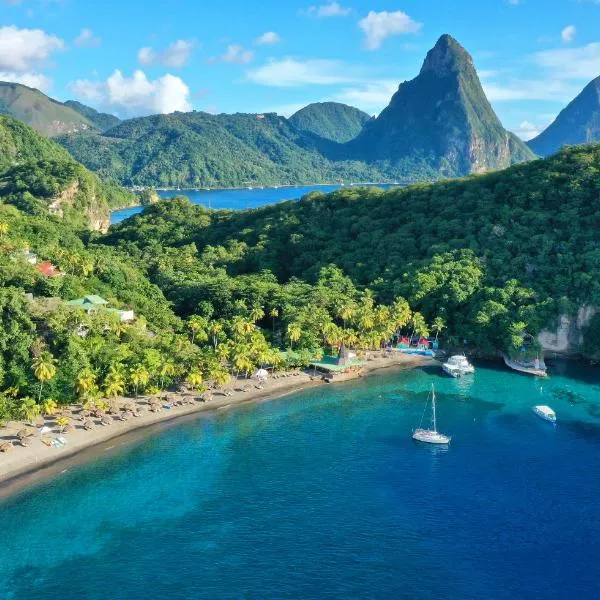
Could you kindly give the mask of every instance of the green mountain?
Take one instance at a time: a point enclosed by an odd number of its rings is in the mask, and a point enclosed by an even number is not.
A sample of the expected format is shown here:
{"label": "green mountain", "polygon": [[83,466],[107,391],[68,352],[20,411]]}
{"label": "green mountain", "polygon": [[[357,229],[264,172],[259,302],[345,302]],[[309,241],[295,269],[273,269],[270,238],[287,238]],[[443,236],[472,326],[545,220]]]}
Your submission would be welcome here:
{"label": "green mountain", "polygon": [[562,146],[567,145],[585,144],[600,141],[600,76],[587,85],[581,93],[563,110],[549,127],[538,136],[528,142],[529,147],[537,154],[541,156],[548,156],[558,151]]}
{"label": "green mountain", "polygon": [[14,83],[0,82],[0,113],[14,117],[32,127],[44,135],[52,137],[60,134],[71,133],[95,128],[92,122],[86,117],[71,107],[50,98],[38,90],[19,84]]}
{"label": "green mountain", "polygon": [[410,172],[418,165],[445,176],[456,176],[508,167],[512,164],[534,158],[532,152],[513,134],[504,129],[486,97],[473,64],[472,58],[456,40],[448,35],[443,35],[427,56],[417,78],[401,84],[388,106],[378,117],[367,124],[361,134],[350,143],[355,158],[383,164],[405,173]]}
{"label": "green mountain", "polygon": [[324,139],[342,143],[349,141],[357,136],[371,117],[366,113],[356,108],[344,104],[332,102],[310,104],[297,112],[289,118],[290,123],[298,130],[312,133]]}
{"label": "green mountain", "polygon": [[64,103],[64,105],[73,109],[93,123],[99,131],[105,131],[119,124],[121,120],[117,117],[111,114],[101,113],[96,110],[77,101],[69,100]]}
{"label": "green mountain", "polygon": [[86,132],[57,138],[71,154],[92,170],[98,172],[103,178],[112,179],[128,185],[132,184],[161,187],[240,186],[259,184],[292,184],[300,182],[324,182],[344,180],[365,181],[380,181],[386,175],[363,163],[344,160],[330,160],[327,156],[334,143],[298,130],[286,119],[273,113],[261,115],[251,114],[215,115],[199,112],[157,115],[124,121],[102,135]]}
{"label": "green mountain", "polygon": [[133,195],[114,184],[101,182],[97,175],[92,173],[71,157],[63,148],[12,117],[0,116],[0,202],[11,204],[30,214],[52,213],[78,226],[102,230],[108,227],[110,209],[135,204]]}
{"label": "green mountain", "polygon": [[317,183],[340,181],[391,181],[412,182],[493,170],[534,158],[534,154],[514,135],[504,130],[485,96],[469,55],[452,37],[443,36],[428,55],[418,78],[401,85],[390,104],[377,119],[368,120],[360,134],[349,142],[339,143],[334,139],[349,138],[365,115],[332,103],[310,106],[288,120],[275,114],[212,115],[200,112],[157,115],[125,121],[101,135],[88,131],[60,136],[59,141],[76,158],[103,177],[123,183],[160,187],[201,187]]}

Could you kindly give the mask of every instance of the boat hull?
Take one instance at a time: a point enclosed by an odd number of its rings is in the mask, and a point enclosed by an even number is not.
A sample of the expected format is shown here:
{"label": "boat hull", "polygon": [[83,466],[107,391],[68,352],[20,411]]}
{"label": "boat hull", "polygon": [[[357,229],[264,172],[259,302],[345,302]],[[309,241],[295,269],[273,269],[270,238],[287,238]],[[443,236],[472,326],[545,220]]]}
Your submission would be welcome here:
{"label": "boat hull", "polygon": [[534,414],[543,420],[552,423],[556,423],[556,416],[553,412],[551,413],[545,412],[541,410],[539,410],[537,406],[532,409],[534,413]]}
{"label": "boat hull", "polygon": [[432,444],[449,444],[451,440],[451,437],[434,431],[421,429],[418,429],[413,432],[413,439],[420,442]]}

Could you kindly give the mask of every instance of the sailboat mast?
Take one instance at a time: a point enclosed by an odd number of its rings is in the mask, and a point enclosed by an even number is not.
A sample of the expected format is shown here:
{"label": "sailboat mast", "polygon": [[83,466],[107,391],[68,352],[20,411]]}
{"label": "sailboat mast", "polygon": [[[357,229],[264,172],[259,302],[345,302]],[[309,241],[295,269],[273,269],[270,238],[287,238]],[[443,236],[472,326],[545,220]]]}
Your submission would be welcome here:
{"label": "sailboat mast", "polygon": [[436,420],[436,416],[435,395],[435,390],[433,384],[432,386],[432,403],[433,423],[433,432],[437,432]]}

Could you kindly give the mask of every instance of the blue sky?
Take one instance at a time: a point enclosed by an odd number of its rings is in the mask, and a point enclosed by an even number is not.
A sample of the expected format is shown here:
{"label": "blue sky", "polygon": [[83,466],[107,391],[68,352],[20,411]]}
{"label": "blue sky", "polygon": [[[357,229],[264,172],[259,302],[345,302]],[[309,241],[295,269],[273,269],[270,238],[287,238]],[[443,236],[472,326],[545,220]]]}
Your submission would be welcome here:
{"label": "blue sky", "polygon": [[0,79],[19,81],[39,88],[62,101],[73,97],[97,108],[125,116],[194,109],[216,112],[278,112],[286,115],[313,101],[334,100],[349,103],[375,115],[385,106],[400,82],[415,77],[427,52],[442,33],[449,33],[458,39],[473,56],[488,96],[505,126],[527,138],[539,131],[592,79],[600,75],[600,0],[482,0],[324,1],[281,0],[202,2],[191,0],[104,0],[0,0]]}

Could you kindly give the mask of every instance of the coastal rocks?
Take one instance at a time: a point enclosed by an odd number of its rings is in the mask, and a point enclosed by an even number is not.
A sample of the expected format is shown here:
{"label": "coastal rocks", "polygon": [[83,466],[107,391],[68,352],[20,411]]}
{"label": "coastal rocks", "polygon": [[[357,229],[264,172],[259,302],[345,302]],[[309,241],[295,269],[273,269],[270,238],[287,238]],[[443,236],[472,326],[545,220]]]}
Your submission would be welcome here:
{"label": "coastal rocks", "polygon": [[584,337],[584,329],[589,325],[591,320],[598,311],[597,307],[586,305],[581,305],[576,316],[564,314],[559,317],[558,324],[555,330],[544,330],[539,334],[538,339],[544,351],[552,352],[558,354],[570,354],[579,352],[583,343]]}

